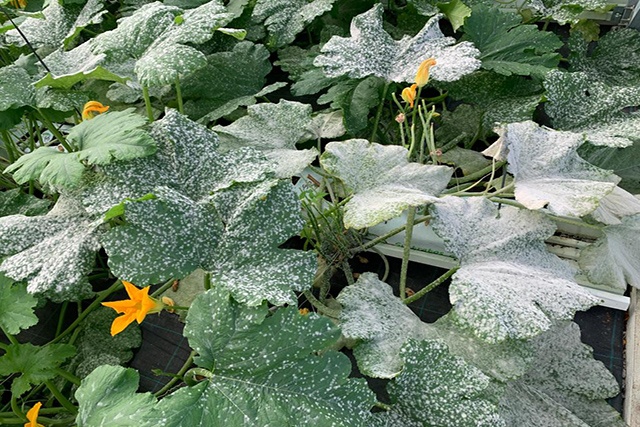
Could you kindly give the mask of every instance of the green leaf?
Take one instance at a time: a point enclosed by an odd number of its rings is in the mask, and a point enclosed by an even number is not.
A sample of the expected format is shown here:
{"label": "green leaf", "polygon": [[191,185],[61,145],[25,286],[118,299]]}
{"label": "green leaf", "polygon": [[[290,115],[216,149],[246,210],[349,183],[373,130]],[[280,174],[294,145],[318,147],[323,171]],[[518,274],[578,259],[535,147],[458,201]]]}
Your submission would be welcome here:
{"label": "green leaf", "polygon": [[75,353],[75,348],[67,344],[49,344],[43,347],[35,346],[26,342],[25,344],[12,344],[8,346],[5,353],[0,359],[0,375],[7,376],[7,375],[18,374],[13,380],[11,387],[11,391],[14,397],[19,397],[29,390],[34,385],[38,385],[54,378],[58,375],[54,371],[61,363]]}
{"label": "green leaf", "polygon": [[405,367],[400,375],[387,386],[388,393],[395,403],[388,412],[376,414],[377,422],[374,426],[430,426],[493,427],[506,426],[498,414],[497,406],[492,402],[492,397],[489,391],[490,379],[477,369],[458,357],[452,355],[444,343],[436,340],[426,341],[410,340],[402,349],[401,354],[405,361]]}
{"label": "green leaf", "polygon": [[316,140],[321,139],[335,139],[345,134],[346,130],[343,121],[343,115],[338,111],[324,110],[314,115],[310,124],[307,128],[308,138]]}
{"label": "green leaf", "polygon": [[344,221],[345,227],[358,229],[371,226],[399,215],[402,211],[411,206],[420,206],[437,200],[437,196],[447,185],[452,173],[450,168],[443,166],[422,165],[407,162],[407,149],[397,146],[384,146],[359,139],[328,143],[321,159],[321,164],[330,173],[338,177],[354,195],[345,205]]}
{"label": "green leaf", "polygon": [[269,35],[267,46],[273,49],[289,44],[294,41],[296,35],[302,31],[308,23],[312,21],[317,17],[330,10],[335,0],[258,0],[254,7],[252,16],[256,22],[263,22],[268,29]]}
{"label": "green leaf", "polygon": [[[179,78],[183,78],[206,66],[206,58],[203,52],[187,44],[200,44],[210,40],[215,30],[224,26],[233,19],[232,14],[226,13],[223,5],[217,1],[211,1],[196,8],[184,11],[179,8],[156,2],[145,5],[136,10],[132,15],[122,19],[116,29],[102,33],[95,38],[92,43],[93,53],[105,53],[109,61],[124,60],[130,58],[136,58],[135,70],[139,82],[144,86],[152,86],[172,84]],[[176,16],[182,16],[182,22],[176,23]]]}
{"label": "green leaf", "polygon": [[640,214],[623,218],[621,224],[608,226],[603,228],[603,236],[580,252],[579,265],[593,283],[609,286],[620,291],[626,290],[628,283],[636,287],[640,287],[640,271],[636,261],[640,252],[639,242],[635,237],[640,229]]}
{"label": "green leaf", "polygon": [[589,144],[582,145],[578,151],[579,155],[590,163],[605,169],[611,170],[622,179],[617,185],[634,194],[640,193],[640,165],[636,160],[640,154],[640,139],[631,146],[624,148],[600,147]]}
{"label": "green leaf", "polygon": [[27,291],[32,294],[41,294],[56,301],[78,300],[93,294],[86,276],[94,267],[95,255],[100,246],[98,238],[102,231],[99,222],[92,222],[78,201],[66,195],[61,195],[53,209],[45,216],[28,217],[21,215],[13,215],[0,218],[0,252],[6,257],[0,266],[0,270],[16,281],[26,280],[28,284]]}
{"label": "green leaf", "polygon": [[596,299],[574,281],[574,271],[569,265],[547,251],[543,241],[555,231],[555,224],[541,213],[504,206],[499,212],[490,201],[483,198],[468,198],[464,199],[449,197],[434,205],[432,209],[434,230],[445,240],[447,249],[459,259],[461,267],[454,275],[449,291],[451,303],[461,325],[472,329],[477,336],[489,342],[499,342],[508,339],[529,339],[550,328],[555,320],[572,318],[576,310],[584,310],[597,303]]}
{"label": "green leaf", "polygon": [[296,143],[307,140],[308,130],[311,123],[312,106],[282,99],[278,104],[259,104],[248,107],[248,114],[227,126],[216,126],[212,129],[219,135],[222,150],[229,150],[240,147],[252,147],[262,152],[269,161],[274,163],[276,176],[280,178],[288,178],[299,173],[317,157],[317,149],[297,150]]}
{"label": "green leaf", "polygon": [[443,153],[441,156],[438,156],[438,161],[443,164],[452,166],[462,171],[463,175],[468,175],[481,170],[490,165],[491,165],[491,161],[478,152],[473,150],[464,149],[459,147],[455,147]]}
{"label": "green leaf", "polygon": [[110,112],[99,115],[92,119],[84,121],[75,127],[69,132],[68,139],[78,150],[70,153],[62,151],[54,147],[42,147],[20,158],[6,169],[5,173],[12,173],[17,183],[25,183],[33,179],[38,179],[42,183],[55,188],[76,187],[80,182],[85,170],[85,162],[89,165],[104,165],[116,160],[128,160],[138,157],[148,156],[156,150],[155,144],[151,138],[141,127],[146,124],[146,120],[129,109],[121,112]]}
{"label": "green leaf", "polygon": [[[102,16],[108,12],[104,9],[102,0],[89,0],[80,4],[69,4],[56,1],[49,2],[47,6],[42,11],[42,19],[38,17],[28,17],[18,26],[33,47],[44,47],[56,49],[70,46],[85,26],[102,22]],[[26,43],[17,30],[13,29],[6,32],[7,42],[23,47]]]}
{"label": "green leaf", "polygon": [[447,18],[450,22],[454,31],[456,31],[465,24],[465,19],[472,15],[472,10],[461,1],[459,0],[452,0],[448,2],[438,2],[437,5],[439,10],[444,13]]}
{"label": "green leaf", "polygon": [[500,413],[508,425],[531,427],[542,425],[552,427],[576,427],[593,426],[622,427],[626,425],[619,414],[603,400],[615,396],[618,392],[618,384],[613,376],[602,363],[593,359],[592,349],[580,343],[580,331],[578,326],[571,322],[562,322],[549,331],[535,338],[531,343],[535,351],[535,361],[525,376],[507,384],[500,401]]}
{"label": "green leaf", "polygon": [[37,303],[37,299],[26,292],[26,288],[24,284],[15,284],[14,281],[8,278],[4,275],[0,273],[0,327],[7,333],[14,335],[19,333],[21,329],[26,329],[38,323],[38,319],[33,310]]}
{"label": "green leaf", "polygon": [[12,65],[0,68],[0,111],[4,111],[18,108],[24,106],[33,106],[35,103],[35,90],[31,83],[31,77],[23,68]]}
{"label": "green leaf", "polygon": [[6,190],[0,193],[0,217],[17,214],[31,216],[46,214],[48,211],[52,201],[45,199],[40,199],[32,195],[24,193],[21,189],[17,188],[16,189]]}
{"label": "green leaf", "polygon": [[75,391],[75,396],[79,404],[79,409],[76,421],[79,427],[94,427],[103,426],[126,427],[142,425],[144,416],[153,409],[156,399],[151,393],[136,393],[139,380],[139,373],[133,369],[106,365],[97,368],[83,380],[81,386]]}
{"label": "green leaf", "polygon": [[334,36],[321,48],[322,54],[315,59],[314,64],[323,67],[325,74],[329,77],[337,77],[345,74],[352,78],[360,78],[375,75],[387,81],[402,82],[413,82],[419,65],[428,58],[436,58],[437,64],[431,70],[431,78],[444,81],[455,81],[479,68],[480,63],[476,58],[479,53],[471,43],[465,42],[455,45],[455,38],[445,37],[438,27],[438,16],[432,18],[414,38],[406,37],[396,42],[382,27],[383,6],[379,3],[370,10],[353,18],[350,38]]}
{"label": "green leaf", "polygon": [[250,42],[242,42],[235,45],[232,51],[215,53],[207,57],[207,65],[182,81],[182,94],[185,101],[185,111],[192,119],[215,120],[232,112],[240,106],[255,104],[255,99],[262,90],[266,82],[266,77],[271,70],[268,51],[263,45],[255,45]]}
{"label": "green leaf", "polygon": [[301,316],[295,307],[281,308],[269,317],[266,304],[256,308],[248,308],[233,301],[223,289],[215,288],[198,297],[189,311],[185,333],[191,345],[200,355],[195,363],[208,369],[216,368],[211,378],[195,386],[181,389],[161,401],[151,415],[150,425],[156,425],[161,421],[166,427],[193,425],[206,418],[209,426],[274,425],[284,426],[312,424],[318,426],[360,426],[369,416],[369,410],[375,400],[362,379],[348,379],[352,367],[345,356],[334,351],[323,351],[340,337],[339,331],[329,320],[320,318],[315,315]]}
{"label": "green leaf", "polygon": [[506,125],[499,130],[500,139],[484,153],[491,156],[495,148],[501,152],[495,158],[504,158],[504,152],[508,151],[509,172],[514,175],[516,200],[529,209],[540,209],[545,207],[555,214],[569,216],[583,216],[595,210],[598,206],[600,200],[612,192],[618,179],[610,172],[591,165],[578,156],[577,149],[584,142],[584,138],[579,134],[568,132],[561,132],[539,126],[531,121]]}
{"label": "green leaf", "polygon": [[521,25],[521,16],[511,13],[503,12],[496,8],[489,8],[485,6],[480,6],[474,8],[464,27],[465,33],[465,40],[471,41],[481,52],[479,58],[482,62],[482,67],[504,75],[512,74],[542,76],[548,71],[557,67],[561,55],[553,52],[563,46],[563,42],[551,32],[539,31],[537,25]]}

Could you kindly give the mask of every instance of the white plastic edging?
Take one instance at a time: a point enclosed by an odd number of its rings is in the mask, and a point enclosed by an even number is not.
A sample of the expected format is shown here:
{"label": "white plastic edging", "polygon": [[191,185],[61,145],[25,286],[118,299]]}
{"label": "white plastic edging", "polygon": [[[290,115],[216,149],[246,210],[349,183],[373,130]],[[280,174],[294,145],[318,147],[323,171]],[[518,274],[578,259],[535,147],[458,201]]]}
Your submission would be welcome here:
{"label": "white plastic edging", "polygon": [[631,427],[640,427],[640,343],[640,317],[637,312],[638,306],[638,290],[633,288],[631,294],[631,303],[629,309],[629,318],[627,323],[625,355],[625,366],[626,370],[623,414],[625,422]]}

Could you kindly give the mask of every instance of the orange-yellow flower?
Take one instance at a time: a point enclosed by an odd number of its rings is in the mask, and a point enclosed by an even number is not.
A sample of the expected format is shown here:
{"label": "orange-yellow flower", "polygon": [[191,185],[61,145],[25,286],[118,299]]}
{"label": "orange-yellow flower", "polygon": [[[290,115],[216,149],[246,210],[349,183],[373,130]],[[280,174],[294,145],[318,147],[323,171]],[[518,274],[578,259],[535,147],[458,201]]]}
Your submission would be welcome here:
{"label": "orange-yellow flower", "polygon": [[23,427],[45,427],[41,424],[37,423],[38,414],[41,406],[42,406],[42,402],[37,402],[27,413],[26,415],[29,422],[25,423]]}
{"label": "orange-yellow flower", "polygon": [[403,100],[407,103],[409,103],[411,108],[413,108],[415,99],[416,97],[416,92],[417,84],[412,84],[411,86],[403,89],[401,93],[401,96]]}
{"label": "orange-yellow flower", "polygon": [[155,299],[148,295],[150,287],[148,286],[142,289],[139,289],[129,282],[123,281],[127,293],[130,299],[126,300],[102,303],[103,306],[112,308],[123,315],[115,318],[111,326],[111,335],[114,336],[122,331],[135,320],[140,324],[149,313],[157,313],[163,310],[165,306],[162,302]]}
{"label": "orange-yellow flower", "polygon": [[83,108],[82,115],[83,120],[88,120],[94,117],[95,115],[106,112],[109,108],[109,106],[105,106],[97,101],[90,101],[85,104]]}
{"label": "orange-yellow flower", "polygon": [[27,4],[27,0],[11,0],[10,3],[14,8],[19,9],[17,8],[22,9],[26,8]]}
{"label": "orange-yellow flower", "polygon": [[435,58],[429,58],[422,62],[419,67],[417,71],[415,79],[417,86],[421,88],[426,85],[429,79],[430,68],[437,64]]}

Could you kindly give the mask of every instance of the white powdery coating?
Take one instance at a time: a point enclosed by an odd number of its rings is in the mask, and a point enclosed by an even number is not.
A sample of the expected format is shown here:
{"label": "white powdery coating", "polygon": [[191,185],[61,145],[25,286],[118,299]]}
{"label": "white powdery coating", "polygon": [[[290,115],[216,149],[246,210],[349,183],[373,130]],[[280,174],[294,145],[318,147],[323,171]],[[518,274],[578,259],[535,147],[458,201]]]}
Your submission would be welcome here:
{"label": "white powdery coating", "polygon": [[450,289],[450,299],[461,322],[472,329],[480,337],[490,342],[499,342],[508,339],[525,339],[530,338],[549,328],[554,320],[571,318],[576,310],[585,310],[598,301],[573,280],[574,269],[546,250],[544,239],[553,233],[555,226],[541,214],[509,207],[503,207],[498,218],[498,211],[491,202],[483,198],[461,199],[450,197],[435,205],[433,225],[435,231],[447,242],[447,249],[455,254],[461,261],[461,267],[454,276]]}
{"label": "white powdery coating", "polygon": [[344,288],[336,299],[343,306],[340,317],[340,327],[345,338],[363,340],[353,350],[361,372],[366,375],[379,378],[393,378],[401,372],[403,364],[400,354],[401,347],[410,338],[419,340],[434,336],[434,332],[428,333],[430,327],[419,319],[399,298],[394,295],[391,287],[378,279],[377,275],[373,273],[362,273],[355,284]]}
{"label": "white powdery coating", "polygon": [[360,139],[353,139],[345,141],[328,143],[325,152],[321,157],[321,164],[329,172],[336,175],[355,195],[345,205],[344,223],[347,228],[365,228],[397,216],[408,207],[423,205],[437,200],[437,196],[446,186],[452,174],[452,169],[445,166],[422,165],[407,162],[407,150],[398,146],[385,146]]}
{"label": "white powdery coating", "polygon": [[591,245],[581,251],[579,261],[580,268],[586,272],[590,280],[595,283],[609,286],[619,290],[625,290],[628,283],[636,287],[640,287],[640,266],[637,261],[640,257],[640,242],[636,237],[640,229],[640,214],[623,218],[621,224],[608,226],[603,229],[604,235]]}
{"label": "white powdery coating", "polygon": [[15,281],[28,280],[28,292],[34,294],[42,294],[54,300],[65,300],[83,298],[92,292],[86,277],[93,267],[95,260],[95,254],[101,246],[98,240],[101,233],[98,223],[89,220],[77,201],[61,196],[55,208],[45,216],[29,217],[21,215],[11,215],[0,219],[0,246],[3,255],[9,255],[0,266],[0,270]]}
{"label": "white powdery coating", "polygon": [[361,78],[371,75],[382,77],[387,81],[402,82],[413,82],[419,65],[426,59],[435,58],[438,63],[431,68],[431,79],[443,81],[454,81],[480,68],[481,61],[476,58],[481,54],[470,42],[463,42],[456,45],[453,37],[445,37],[438,27],[439,15],[430,19],[422,30],[413,38],[406,36],[396,42],[383,28],[383,4],[378,4],[370,10],[353,18],[351,25],[351,38],[334,36],[321,48],[321,54],[314,61],[314,66],[323,67],[325,75],[332,77],[347,75],[352,78]]}
{"label": "white powdery coating", "polygon": [[330,11],[335,0],[258,0],[254,7],[252,16],[254,20],[259,22],[264,21],[264,24],[268,29],[273,41],[269,42],[275,47],[280,47],[290,43],[294,40],[296,35],[302,31],[308,23],[325,12]]}
{"label": "white powdery coating", "polygon": [[610,193],[599,201],[599,206],[589,215],[594,219],[605,224],[610,225],[620,224],[622,218],[640,213],[640,200],[630,193],[617,186]]}
{"label": "white powdery coating", "polygon": [[31,78],[27,72],[23,68],[13,65],[0,68],[0,111],[5,111],[10,109],[32,104],[35,100],[35,90],[31,83]]}
{"label": "white powdery coating", "polygon": [[574,129],[573,132],[581,132],[585,134],[588,141],[592,144],[598,146],[604,146],[616,148],[624,148],[633,145],[634,141],[640,140],[640,112],[634,112],[634,113],[622,115],[618,117],[602,117],[597,125]]}
{"label": "white powdery coating", "polygon": [[[108,12],[103,9],[103,0],[88,0],[84,6],[73,4],[64,6],[59,2],[55,1],[50,3],[42,12],[44,19],[28,17],[18,26],[32,45],[39,48],[44,46],[56,49],[62,46],[63,42],[67,43],[79,33],[81,29],[90,24],[95,24],[102,21],[102,15]],[[6,32],[7,42],[12,44],[25,45],[25,41],[17,30],[13,29]]]}
{"label": "white powdery coating", "polygon": [[577,150],[584,141],[584,136],[570,132],[561,132],[539,126],[531,121],[508,124],[502,132],[501,142],[508,151],[509,172],[514,175],[516,200],[531,210],[546,207],[552,212],[561,215],[581,217],[596,209],[600,200],[613,191],[619,179],[610,172],[592,165],[578,156]]}
{"label": "white powdery coating", "polygon": [[248,114],[227,126],[216,126],[212,129],[217,132],[222,150],[230,150],[241,147],[252,147],[263,152],[267,158],[273,163],[277,177],[282,178],[288,178],[299,173],[314,160],[317,154],[317,149],[301,150],[296,150],[296,143],[308,140],[308,130],[311,124],[311,106],[282,99],[278,104],[260,104],[248,107]]}

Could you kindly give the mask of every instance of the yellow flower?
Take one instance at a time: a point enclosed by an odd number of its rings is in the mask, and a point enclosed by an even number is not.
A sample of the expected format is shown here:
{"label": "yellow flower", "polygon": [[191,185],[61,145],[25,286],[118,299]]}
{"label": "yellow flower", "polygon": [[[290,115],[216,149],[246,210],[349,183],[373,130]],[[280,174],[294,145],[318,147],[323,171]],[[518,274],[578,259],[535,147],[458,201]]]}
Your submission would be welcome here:
{"label": "yellow flower", "polygon": [[162,302],[155,299],[149,296],[149,286],[139,289],[129,282],[123,281],[125,288],[130,299],[126,300],[102,303],[103,306],[112,308],[123,315],[116,318],[113,322],[111,328],[111,335],[114,336],[122,331],[135,320],[139,323],[143,321],[147,314],[152,313],[157,313],[163,310],[165,306]]}
{"label": "yellow flower", "polygon": [[94,117],[95,115],[106,112],[109,108],[109,106],[105,106],[97,101],[90,101],[85,104],[83,108],[82,115],[83,120],[88,120]]}
{"label": "yellow flower", "polygon": [[37,423],[37,421],[38,413],[42,404],[41,402],[38,402],[28,411],[26,415],[29,422],[25,423],[23,427],[45,427],[41,424]]}
{"label": "yellow flower", "polygon": [[437,64],[435,58],[429,58],[422,62],[419,67],[417,71],[415,79],[417,86],[421,88],[426,85],[429,79],[430,69],[433,66]]}
{"label": "yellow flower", "polygon": [[11,6],[17,9],[22,9],[26,8],[27,4],[27,0],[11,0],[10,2]]}
{"label": "yellow flower", "polygon": [[416,92],[417,84],[412,84],[411,87],[404,88],[401,93],[401,96],[403,100],[407,103],[409,103],[411,108],[413,108],[415,99],[416,97]]}
{"label": "yellow flower", "polygon": [[309,314],[310,312],[311,311],[307,308],[303,308],[299,309],[299,311],[300,315],[305,316]]}

